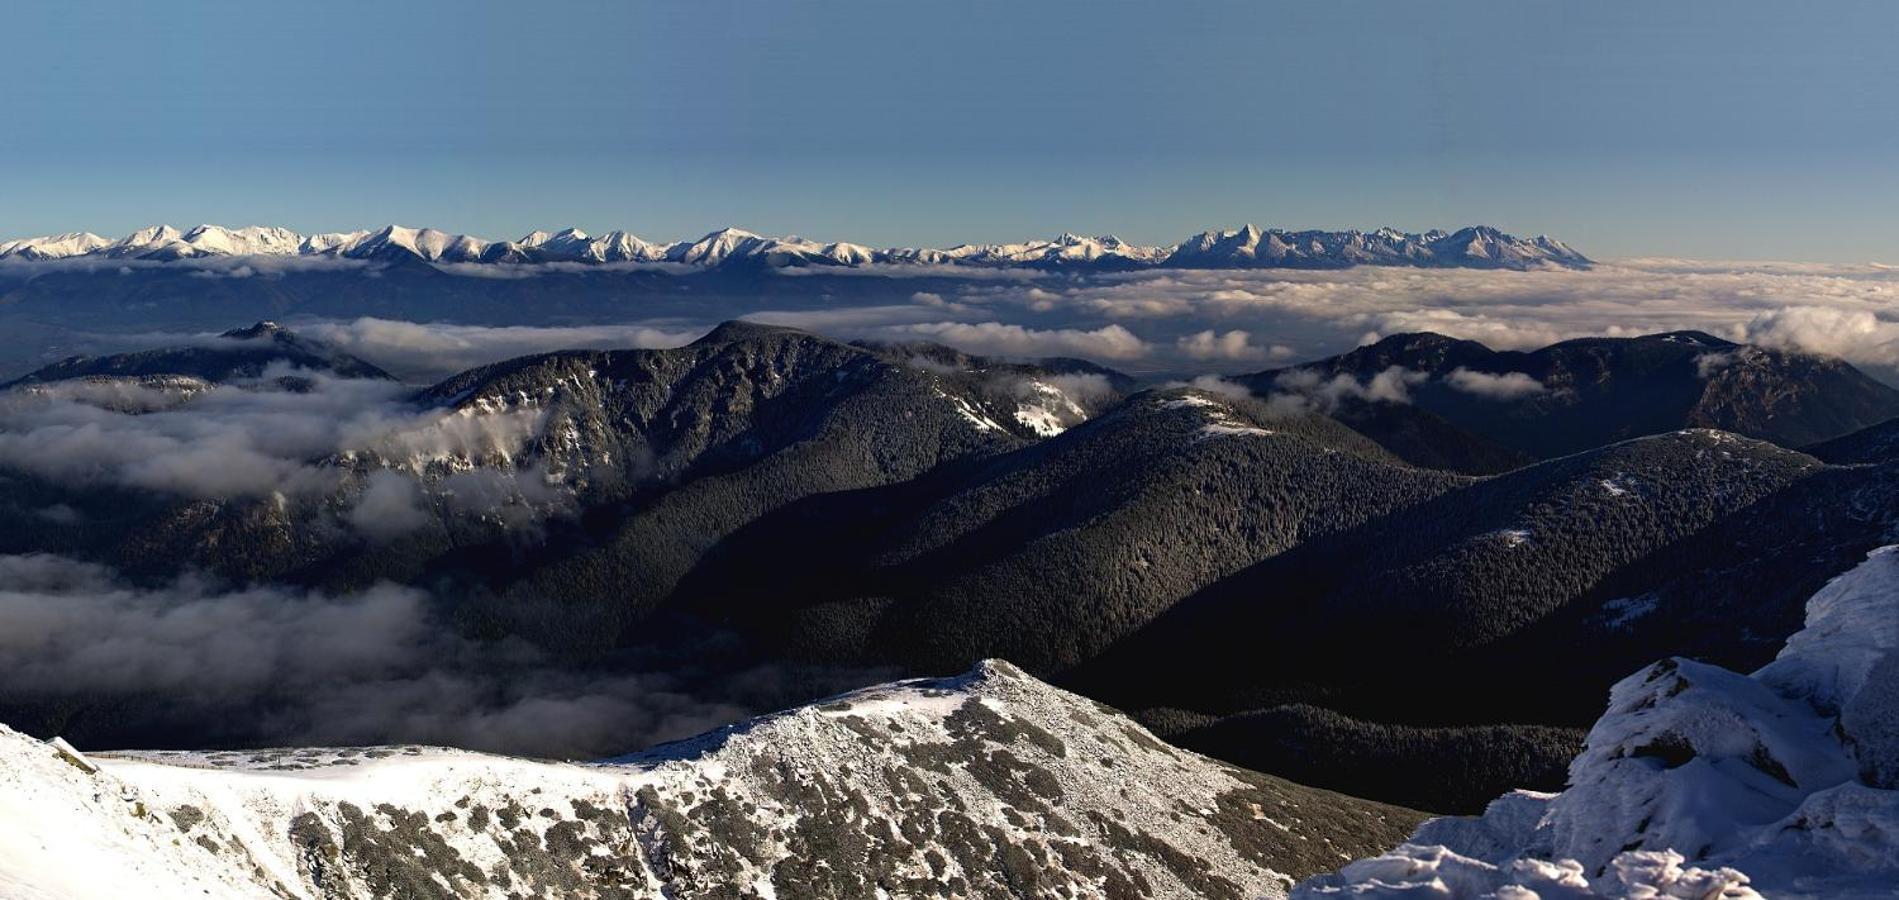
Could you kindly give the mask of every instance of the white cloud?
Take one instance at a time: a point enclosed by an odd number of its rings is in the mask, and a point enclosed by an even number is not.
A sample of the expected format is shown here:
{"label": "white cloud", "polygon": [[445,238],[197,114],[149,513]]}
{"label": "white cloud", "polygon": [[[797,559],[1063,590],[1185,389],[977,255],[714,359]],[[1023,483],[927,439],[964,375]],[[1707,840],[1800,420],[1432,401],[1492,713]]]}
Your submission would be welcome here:
{"label": "white cloud", "polygon": [[449,275],[494,280],[523,280],[554,275],[599,275],[650,272],[677,275],[688,275],[701,271],[698,267],[683,263],[618,261],[602,263],[586,263],[575,261],[552,261],[529,264],[438,261],[430,264],[436,269]]}
{"label": "white cloud", "polygon": [[1478,341],[1496,349],[1534,349],[1557,342],[1566,336],[1560,328],[1543,322],[1495,316],[1484,313],[1467,313],[1452,309],[1413,309],[1371,315],[1370,319],[1376,326],[1376,334],[1384,336],[1413,332],[1433,332],[1458,338]]}
{"label": "white cloud", "polygon": [[1036,330],[1013,324],[991,321],[980,323],[936,322],[894,326],[883,329],[884,335],[893,339],[924,339],[940,342],[968,352],[986,355],[1013,357],[1077,356],[1113,360],[1137,359],[1150,354],[1151,346],[1123,326],[1112,324],[1091,330],[1075,329]]}
{"label": "white cloud", "polygon": [[1257,270],[1140,272],[1082,280],[1058,291],[1043,289],[1032,302],[1070,328],[1124,320],[1154,321],[1145,331],[1166,334],[1175,341],[1167,349],[1186,362],[1196,333],[1245,330],[1258,342],[1297,347],[1314,357],[1351,349],[1362,335],[1431,331],[1482,342],[1498,349],[1528,349],[1579,336],[1623,336],[1689,329],[1841,356],[1856,363],[1899,368],[1899,336],[1886,317],[1899,310],[1899,270],[1877,266],[1702,262],[1650,259],[1606,263],[1589,270],[1502,271],[1368,267],[1334,271]]}
{"label": "white cloud", "polygon": [[320,322],[296,325],[296,330],[370,361],[403,378],[432,382],[469,368],[523,355],[567,349],[667,348],[685,345],[705,333],[705,329],[648,326],[638,324],[575,326],[487,326],[412,322],[365,317],[348,322]]}
{"label": "white cloud", "polygon": [[1235,329],[1222,333],[1210,329],[1179,337],[1176,342],[1179,350],[1191,359],[1204,360],[1250,361],[1267,359],[1268,349],[1251,344],[1251,336],[1247,331]]}
{"label": "white cloud", "polygon": [[1695,359],[1698,377],[1705,380],[1735,360],[1735,354],[1730,352],[1721,353],[1705,353],[1698,355]]}
{"label": "white cloud", "polygon": [[548,484],[525,451],[546,425],[544,408],[469,414],[409,403],[405,388],[387,381],[342,379],[301,371],[307,389],[279,390],[275,376],[293,371],[273,369],[255,383],[223,385],[72,381],[33,386],[0,394],[0,465],[68,485],[109,485],[198,499],[334,500],[342,522],[360,527],[368,537],[387,539],[425,525],[436,517],[435,506],[454,506],[457,470],[437,486],[426,483],[441,472],[500,461],[499,469],[476,468],[495,481],[482,494],[490,503],[479,511],[522,526],[566,510],[570,500]]}
{"label": "white cloud", "polygon": [[1191,387],[1211,393],[1235,399],[1245,399],[1253,396],[1252,391],[1243,385],[1212,375],[1205,375],[1194,378],[1189,384]]}
{"label": "white cloud", "polygon": [[425,742],[524,754],[602,756],[687,736],[758,711],[886,678],[888,673],[796,667],[712,670],[709,663],[675,664],[666,672],[614,671],[569,667],[518,640],[478,641],[461,635],[429,594],[407,587],[381,583],[353,593],[330,593],[279,586],[234,587],[191,574],[154,586],[133,585],[101,566],[54,555],[0,556],[0,671],[6,672],[9,700],[75,708],[101,703],[115,705],[114,719],[137,719],[149,727],[272,745]]}
{"label": "white cloud", "polygon": [[369,473],[365,480],[363,489],[355,504],[346,515],[346,520],[359,532],[375,540],[386,540],[408,534],[432,522],[419,480],[396,472],[383,470]]}
{"label": "white cloud", "polygon": [[1738,337],[1760,345],[1820,353],[1889,366],[1899,366],[1899,323],[1881,318],[1871,309],[1856,309],[1827,306],[1807,305],[1781,307],[1759,313],[1738,329]]}
{"label": "white cloud", "polygon": [[747,312],[740,317],[746,321],[801,329],[835,337],[860,337],[870,335],[877,327],[894,324],[928,322],[941,319],[945,312],[925,304],[905,303],[864,306],[838,306],[820,309],[766,310]]}
{"label": "white cloud", "polygon": [[1328,378],[1318,371],[1310,369],[1292,369],[1278,375],[1272,383],[1276,397],[1295,398],[1322,410],[1330,410],[1347,399],[1405,404],[1410,402],[1409,388],[1428,379],[1427,373],[1392,366],[1362,381],[1348,373],[1339,373]]}
{"label": "white cloud", "polygon": [[1063,299],[1062,295],[1038,287],[1029,289],[1024,295],[1029,309],[1035,312],[1047,312],[1058,308]]}
{"label": "white cloud", "polygon": [[1484,373],[1460,367],[1447,374],[1445,380],[1454,389],[1489,399],[1508,400],[1542,393],[1547,389],[1542,383],[1529,375],[1521,372],[1511,372],[1500,374]]}

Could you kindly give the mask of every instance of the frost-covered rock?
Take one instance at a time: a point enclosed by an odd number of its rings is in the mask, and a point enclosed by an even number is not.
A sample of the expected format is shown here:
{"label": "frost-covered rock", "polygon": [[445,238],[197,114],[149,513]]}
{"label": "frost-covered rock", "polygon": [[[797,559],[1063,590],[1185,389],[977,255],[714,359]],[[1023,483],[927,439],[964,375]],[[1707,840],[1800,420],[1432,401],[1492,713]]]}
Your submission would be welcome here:
{"label": "frost-covered rock", "polygon": [[763,897],[976,896],[1281,897],[1294,879],[1393,844],[1420,818],[1408,811],[1299,787],[1168,747],[1118,713],[1036,681],[1008,664],[991,662],[957,678],[898,682],[740,724],[640,755],[594,764],[543,762],[424,747],[92,754],[101,770],[91,773],[54,747],[0,727],[0,897],[454,897],[466,896]]}
{"label": "frost-covered rock", "polygon": [[1899,893],[1899,613],[1899,545],[1874,551],[1862,565],[1832,581],[1809,601],[1805,628],[1790,638],[1777,660],[1750,676],[1679,658],[1660,661],[1618,683],[1560,795],[1516,792],[1499,799],[1481,817],[1432,819],[1401,848],[1300,884],[1293,896],[1585,897],[1875,897]]}

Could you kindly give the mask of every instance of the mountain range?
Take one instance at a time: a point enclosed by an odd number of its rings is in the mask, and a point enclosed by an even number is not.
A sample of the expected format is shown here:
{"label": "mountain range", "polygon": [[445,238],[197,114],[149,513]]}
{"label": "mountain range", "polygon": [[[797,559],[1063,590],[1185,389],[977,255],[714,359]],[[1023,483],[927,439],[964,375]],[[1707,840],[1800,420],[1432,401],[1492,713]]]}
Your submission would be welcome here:
{"label": "mountain range", "polygon": [[[297,607],[395,589],[411,591],[430,681],[494,677],[602,683],[691,660],[699,690],[787,672],[973,673],[829,701],[600,768],[561,767],[417,748],[364,757],[368,752],[255,753],[326,708],[322,689],[276,678],[202,695],[67,671],[61,654],[0,685],[0,723],[85,746],[225,747],[233,752],[92,760],[4,734],[21,802],[66,811],[75,846],[177,830],[181,841],[151,864],[212,883],[256,870],[312,893],[373,890],[379,879],[501,879],[536,891],[743,879],[867,879],[964,878],[971,893],[1032,893],[1030,869],[1082,893],[1127,881],[1130,896],[1278,894],[1294,880],[1387,851],[1424,811],[1474,814],[1517,787],[1552,792],[1618,758],[1775,768],[1700,732],[1649,741],[1600,737],[1602,698],[1620,681],[1613,716],[1706,721],[1622,680],[1659,657],[1741,672],[1763,667],[1812,614],[1809,600],[1899,528],[1899,395],[1839,360],[1676,332],[1504,351],[1428,333],[1397,335],[1340,356],[1224,381],[1151,385],[1079,359],[996,360],[925,343],[846,342],[795,329],[734,321],[674,350],[565,350],[496,361],[420,387],[392,380],[377,363],[267,321],[162,349],[58,361],[0,390],[0,561],[59,591],[96,567],[114,573],[113,598],[285,588]],[[641,745],[652,731],[594,731],[591,744],[537,729],[509,738],[527,755],[594,758]],[[1544,853],[1534,829],[1489,850],[1429,828],[1421,834],[1475,860]],[[433,780],[444,803],[386,794],[379,771],[399,765]],[[534,840],[454,824],[518,804]],[[1160,783],[1213,792],[1153,819],[1145,791]],[[591,805],[544,808],[492,786],[514,781]],[[1598,881],[1619,856],[1562,843]],[[1233,781],[1254,786],[1237,827],[1225,822]],[[1800,792],[1826,787],[1769,746]],[[1833,759],[1839,746],[1807,738],[1797,759]],[[608,861],[579,875],[557,845]],[[1629,823],[1579,822],[1623,846]],[[770,710],[716,696],[727,715]],[[1133,726],[1064,690],[1128,711]],[[1115,848],[1111,858],[1069,857],[1078,846]],[[0,642],[0,655],[63,643]],[[1557,808],[1515,798],[1499,811]]]}
{"label": "mountain range", "polygon": [[[1398,336],[1342,357],[1243,379],[1259,389],[1141,388],[1127,376],[1077,360],[1005,363],[926,344],[848,344],[791,329],[733,322],[678,350],[566,351],[492,363],[417,390],[390,383],[377,366],[267,322],[169,350],[60,361],[20,380],[13,394],[45,404],[106,404],[134,428],[154,409],[173,420],[210,401],[320,405],[332,385],[377,384],[378,420],[402,423],[373,442],[275,461],[331,486],[307,499],[194,495],[70,477],[67,458],[0,465],[7,486],[0,552],[72,554],[148,579],[194,567],[226,577],[353,591],[386,579],[436,586],[472,633],[523,637],[561,659],[598,660],[707,629],[744,636],[747,658],[944,672],[999,655],[1128,708],[1174,738],[1268,769],[1289,770],[1288,735],[1359,732],[1364,753],[1409,727],[1447,754],[1519,745],[1518,761],[1421,794],[1336,771],[1298,770],[1311,781],[1440,809],[1460,809],[1497,793],[1497,779],[1556,772],[1601,686],[1682,636],[1722,574],[1684,575],[1679,554],[1719,560],[1774,529],[1771,515],[1833,518],[1811,541],[1771,552],[1772,572],[1725,593],[1749,611],[1691,629],[1712,658],[1745,662],[1764,649],[1747,624],[1786,620],[1829,567],[1868,549],[1882,525],[1832,498],[1884,488],[1869,449],[1836,466],[1776,444],[1883,426],[1895,394],[1839,362],[1680,333],[1568,343],[1512,354],[1427,334]],[[0,700],[14,724],[60,721],[78,738],[170,741],[159,707],[73,717],[71,699],[14,693]],[[1409,722],[1381,698],[1420,669],[1443,688],[1444,706]],[[1562,692],[1485,679],[1485,666],[1506,661],[1536,670],[1586,672]],[[1506,471],[1488,476],[1417,450],[1495,447]],[[1640,616],[1616,613],[1647,592],[1680,597]],[[356,512],[399,483],[413,479],[375,519]],[[1375,399],[1363,388],[1380,375],[1409,393]],[[1474,395],[1456,383],[1472,373],[1507,388]],[[1433,421],[1432,431],[1392,431],[1391,420]],[[1338,661],[1374,651],[1380,665],[1341,667]],[[1259,661],[1260,634],[1287,647]]]}
{"label": "mountain range", "polygon": [[1169,247],[1133,245],[1113,236],[1088,237],[1066,234],[1052,240],[962,245],[945,249],[903,248],[877,249],[847,242],[816,242],[797,237],[769,238],[734,228],[719,229],[696,240],[654,243],[620,230],[593,237],[576,229],[534,232],[515,240],[490,240],[432,229],[388,226],[375,230],[305,235],[279,227],[201,225],[187,230],[155,225],[114,240],[86,232],[0,241],[0,258],[33,261],[72,259],[168,261],[214,257],[307,257],[388,262],[471,263],[626,263],[671,264],[686,272],[697,269],[892,266],[1017,267],[1115,271],[1145,268],[1339,268],[1367,265],[1525,269],[1541,267],[1585,268],[1590,260],[1552,237],[1518,238],[1485,225],[1410,234],[1386,228],[1369,232],[1262,229],[1251,224],[1236,230],[1203,232]]}

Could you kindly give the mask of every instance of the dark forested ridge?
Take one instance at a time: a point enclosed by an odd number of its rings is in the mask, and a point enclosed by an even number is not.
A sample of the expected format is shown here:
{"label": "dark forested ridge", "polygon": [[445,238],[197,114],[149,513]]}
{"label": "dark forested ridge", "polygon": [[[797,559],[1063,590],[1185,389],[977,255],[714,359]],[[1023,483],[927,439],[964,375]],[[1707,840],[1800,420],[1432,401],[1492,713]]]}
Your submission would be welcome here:
{"label": "dark forested ridge", "polygon": [[194,345],[96,357],[72,356],[0,385],[0,389],[23,385],[92,377],[184,376],[218,382],[261,377],[270,366],[328,374],[340,378],[389,379],[390,374],[363,360],[267,321],[244,328],[231,330]]}
{"label": "dark forested ridge", "polygon": [[[1382,726],[1583,725],[1608,684],[1628,669],[1599,663],[1638,656],[1617,646],[1621,633],[1611,629],[1533,653],[1513,652],[1548,622],[1592,598],[1604,582],[1646,571],[1650,580],[1674,575],[1681,543],[1831,471],[1803,454],[1721,432],[1693,431],[1633,440],[1476,482],[1342,534],[1311,541],[1212,584],[1068,676],[1078,688],[1130,708],[1185,707],[1218,717],[1249,715],[1252,710],[1290,704],[1317,704],[1369,721],[1353,733],[1411,734]],[[1464,728],[1435,733],[1435,745],[1496,740],[1500,733]],[[1241,724],[1205,732],[1231,745]],[[1804,593],[1775,615],[1797,620]],[[1478,802],[1496,792],[1473,788],[1467,797]]]}
{"label": "dark forested ridge", "polygon": [[1838,359],[1806,353],[1738,344],[1700,332],[1684,331],[1630,338],[1583,338],[1531,351],[1495,351],[1476,342],[1423,333],[1394,335],[1348,353],[1293,368],[1267,371],[1235,379],[1262,393],[1285,392],[1313,378],[1367,381],[1382,374],[1406,382],[1406,402],[1480,438],[1540,459],[1577,452],[1619,440],[1691,427],[1715,428],[1795,448],[1832,439],[1899,416],[1899,393]]}
{"label": "dark forested ridge", "polygon": [[794,651],[820,656],[953,668],[967,660],[1003,655],[1045,672],[1079,664],[1201,586],[1257,559],[1437,495],[1463,479],[1408,467],[1334,421],[1313,414],[1276,415],[1254,400],[1176,390],[1140,394],[1112,411],[1048,440],[921,484],[813,501],[757,523],[708,560],[700,581],[682,602],[720,604],[730,616],[757,621]]}
{"label": "dark forested ridge", "polygon": [[[678,350],[561,351],[496,362],[418,389],[392,385],[379,367],[268,324],[185,347],[51,365],[8,393],[0,471],[0,554],[50,553],[101,564],[142,585],[200,570],[231,583],[347,592],[389,582],[425,590],[442,626],[481,646],[599,675],[630,665],[856,667],[930,675],[998,656],[1145,716],[1182,745],[1328,787],[1440,809],[1465,809],[1513,784],[1549,787],[1610,682],[1657,655],[1688,652],[1735,666],[1758,660],[1797,624],[1803,599],[1892,528],[1899,482],[1888,470],[1895,394],[1837,360],[1734,344],[1697,333],[1573,341],[1522,354],[1432,335],[1399,335],[1331,360],[1245,379],[1255,391],[1152,386],[1083,360],[993,360],[930,344],[850,344],[790,329],[733,322]],[[167,441],[190,440],[203,400],[294,417],[340,385],[372,384],[369,439],[275,460],[298,487],[222,494],[116,477],[24,453],[19,442],[64,402],[114,427],[162,414]],[[260,741],[121,694],[0,688],[0,714],[13,724],[104,742]],[[1420,791],[1416,772],[1452,773]]]}

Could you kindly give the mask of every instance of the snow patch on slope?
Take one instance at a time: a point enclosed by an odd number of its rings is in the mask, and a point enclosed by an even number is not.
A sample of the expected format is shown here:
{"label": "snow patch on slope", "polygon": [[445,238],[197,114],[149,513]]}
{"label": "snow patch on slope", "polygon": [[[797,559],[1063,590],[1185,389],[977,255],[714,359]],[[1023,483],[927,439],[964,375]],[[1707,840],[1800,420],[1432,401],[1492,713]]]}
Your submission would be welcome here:
{"label": "snow patch on slope", "polygon": [[1205,421],[1197,433],[1197,440],[1242,436],[1270,436],[1276,432],[1257,425],[1241,417],[1227,405],[1200,393],[1189,393],[1158,403],[1159,408],[1168,410],[1191,409],[1199,411]]}

